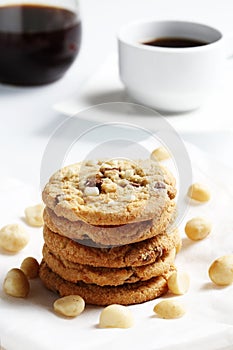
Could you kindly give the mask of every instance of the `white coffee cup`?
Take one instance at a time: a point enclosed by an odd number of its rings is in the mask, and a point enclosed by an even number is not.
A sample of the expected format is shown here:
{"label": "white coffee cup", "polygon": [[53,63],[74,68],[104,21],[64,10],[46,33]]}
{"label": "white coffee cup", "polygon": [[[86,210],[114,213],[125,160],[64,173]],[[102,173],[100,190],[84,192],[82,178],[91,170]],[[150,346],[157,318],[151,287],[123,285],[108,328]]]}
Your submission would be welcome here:
{"label": "white coffee cup", "polygon": [[[226,61],[226,47],[225,39],[220,31],[212,27],[202,24],[190,22],[178,21],[142,21],[131,23],[122,28],[118,36],[119,50],[119,67],[120,77],[128,93],[135,101],[162,111],[179,112],[186,111],[198,108],[205,100],[213,88],[217,86],[222,75],[224,66],[224,61]],[[142,43],[165,37],[182,38],[198,40],[208,44],[202,46],[179,48],[148,46]]]}

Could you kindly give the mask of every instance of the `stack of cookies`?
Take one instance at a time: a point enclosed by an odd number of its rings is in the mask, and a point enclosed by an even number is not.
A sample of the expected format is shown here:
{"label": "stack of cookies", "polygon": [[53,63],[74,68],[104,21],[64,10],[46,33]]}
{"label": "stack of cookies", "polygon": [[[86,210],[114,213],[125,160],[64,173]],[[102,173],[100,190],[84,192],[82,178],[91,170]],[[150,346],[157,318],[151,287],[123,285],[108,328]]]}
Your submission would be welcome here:
{"label": "stack of cookies", "polygon": [[126,305],[139,303],[154,299],[167,292],[167,279],[174,270],[174,262],[177,248],[181,242],[177,230],[171,228],[175,215],[175,179],[168,171],[153,161],[132,161],[120,159],[106,161],[88,161],[65,167],[54,174],[50,179],[43,192],[43,199],[46,205],[44,212],[44,237],[43,258],[40,268],[40,277],[46,287],[58,293],[62,296],[77,294],[83,297],[86,303],[99,305],[120,304]]}

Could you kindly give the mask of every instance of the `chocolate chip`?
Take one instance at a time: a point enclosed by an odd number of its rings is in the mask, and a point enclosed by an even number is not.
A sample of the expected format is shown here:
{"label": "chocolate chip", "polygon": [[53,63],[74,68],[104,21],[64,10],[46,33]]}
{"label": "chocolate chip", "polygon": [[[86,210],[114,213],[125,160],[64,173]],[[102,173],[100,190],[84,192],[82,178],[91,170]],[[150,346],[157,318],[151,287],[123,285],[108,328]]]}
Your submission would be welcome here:
{"label": "chocolate chip", "polygon": [[120,168],[118,167],[107,167],[101,166],[100,171],[103,175],[104,175],[106,171],[118,171],[119,173]]}
{"label": "chocolate chip", "polygon": [[62,200],[64,199],[64,194],[58,194],[57,196],[56,194],[55,201],[56,205]]}
{"label": "chocolate chip", "polygon": [[165,189],[166,187],[164,183],[163,182],[159,182],[159,181],[155,183],[154,187],[157,189]]}
{"label": "chocolate chip", "polygon": [[100,193],[101,191],[101,186],[103,182],[103,181],[99,175],[97,174],[96,176],[95,185],[99,190]]}
{"label": "chocolate chip", "polygon": [[118,168],[116,167],[112,167],[114,168],[108,169],[106,170],[110,170],[119,171],[120,170],[119,166]]}
{"label": "chocolate chip", "polygon": [[148,184],[148,180],[146,178],[142,180],[141,184],[142,186],[146,186]]}
{"label": "chocolate chip", "polygon": [[98,191],[101,192],[101,186],[103,181],[102,180],[101,176],[98,174],[97,173],[95,177],[90,177],[86,180],[85,185],[85,187],[96,187],[100,190]]}
{"label": "chocolate chip", "polygon": [[136,187],[140,187],[140,184],[138,183],[133,182],[129,182],[132,186]]}
{"label": "chocolate chip", "polygon": [[96,178],[95,177],[91,177],[87,179],[85,183],[85,186],[88,187],[95,187],[96,185]]}

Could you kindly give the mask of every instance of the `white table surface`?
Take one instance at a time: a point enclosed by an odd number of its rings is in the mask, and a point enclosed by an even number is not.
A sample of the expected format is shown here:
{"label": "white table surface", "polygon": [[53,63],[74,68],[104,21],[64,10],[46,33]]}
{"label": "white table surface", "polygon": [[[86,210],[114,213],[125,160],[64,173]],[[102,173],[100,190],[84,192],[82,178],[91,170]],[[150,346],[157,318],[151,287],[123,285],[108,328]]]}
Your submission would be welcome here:
{"label": "white table surface", "polygon": [[[83,42],[80,55],[72,67],[63,79],[51,85],[37,88],[18,88],[0,85],[0,158],[1,170],[0,177],[16,178],[39,189],[40,183],[40,168],[44,150],[51,135],[59,124],[68,117],[51,108],[60,101],[64,100],[74,93],[79,94],[87,81],[101,65],[109,54],[117,51],[116,38],[116,33],[120,26],[132,20],[142,18],[169,19],[185,19],[203,22],[217,26],[222,29],[224,33],[233,33],[233,23],[232,19],[233,9],[233,0],[228,0],[101,0],[81,0],[81,5],[83,24]],[[203,132],[198,131],[180,132],[181,136],[187,141],[192,143],[224,163],[232,166],[233,138],[232,127],[229,127],[225,131]],[[232,117],[232,125],[233,127],[233,88],[232,91],[232,108],[227,111]],[[229,84],[226,93],[230,99]],[[233,62],[228,68],[233,70]]]}

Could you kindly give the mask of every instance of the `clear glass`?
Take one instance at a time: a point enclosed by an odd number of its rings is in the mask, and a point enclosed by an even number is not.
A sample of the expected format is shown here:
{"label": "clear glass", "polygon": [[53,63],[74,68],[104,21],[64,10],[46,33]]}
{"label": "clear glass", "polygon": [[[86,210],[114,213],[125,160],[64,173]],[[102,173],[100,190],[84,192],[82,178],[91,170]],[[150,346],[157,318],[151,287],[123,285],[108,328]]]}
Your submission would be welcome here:
{"label": "clear glass", "polygon": [[79,5],[77,0],[36,0],[32,1],[18,0],[0,1],[0,83],[29,86],[47,84],[55,81],[61,78],[74,61],[78,54],[80,47],[82,30],[79,9]]}

